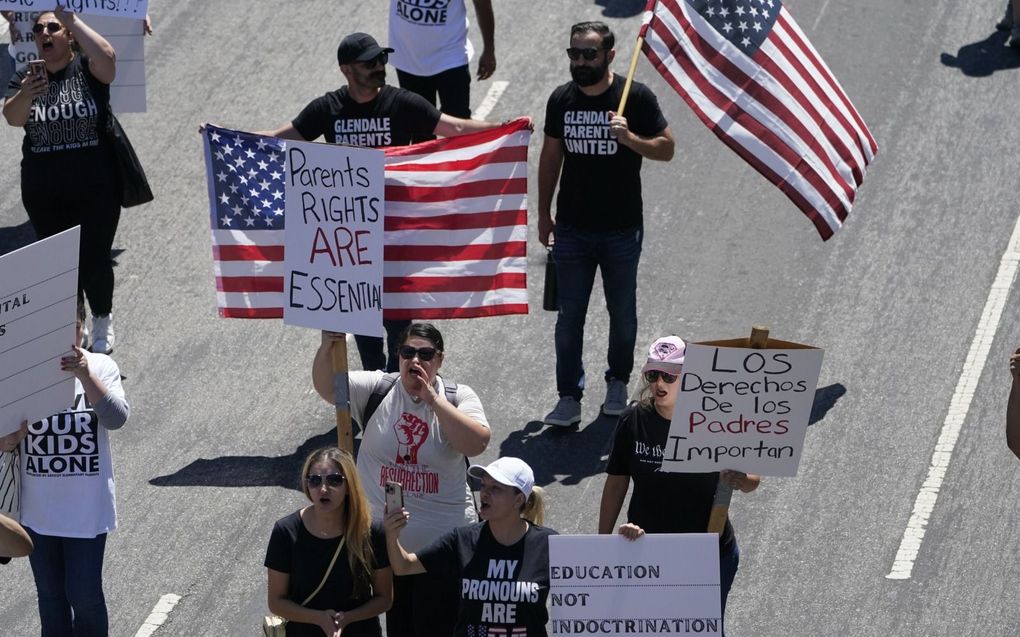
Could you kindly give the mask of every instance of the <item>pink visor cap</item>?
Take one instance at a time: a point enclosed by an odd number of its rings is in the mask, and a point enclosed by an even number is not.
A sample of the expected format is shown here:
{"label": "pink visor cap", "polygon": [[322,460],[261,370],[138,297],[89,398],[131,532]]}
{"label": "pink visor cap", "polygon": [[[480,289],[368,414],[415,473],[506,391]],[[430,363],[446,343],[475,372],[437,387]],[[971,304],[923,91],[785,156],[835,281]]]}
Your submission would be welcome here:
{"label": "pink visor cap", "polygon": [[686,343],[677,336],[667,336],[658,339],[649,347],[648,356],[642,369],[642,373],[649,371],[659,371],[677,375],[681,372],[685,357]]}
{"label": "pink visor cap", "polygon": [[469,466],[468,472],[472,477],[477,478],[487,475],[498,483],[519,489],[526,497],[530,497],[534,484],[534,474],[529,465],[519,458],[511,457],[502,457],[486,466],[478,465]]}

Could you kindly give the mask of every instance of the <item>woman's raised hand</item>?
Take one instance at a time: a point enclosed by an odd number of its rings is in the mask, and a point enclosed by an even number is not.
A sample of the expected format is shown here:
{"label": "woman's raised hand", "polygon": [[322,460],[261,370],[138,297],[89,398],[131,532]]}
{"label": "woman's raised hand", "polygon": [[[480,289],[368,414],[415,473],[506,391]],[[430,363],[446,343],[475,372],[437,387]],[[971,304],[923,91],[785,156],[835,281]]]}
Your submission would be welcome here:
{"label": "woman's raised hand", "polygon": [[72,345],[72,354],[61,358],[61,370],[70,372],[82,381],[89,376],[89,370],[88,361],[82,349],[76,345]]}
{"label": "woman's raised hand", "polygon": [[385,532],[389,536],[399,537],[400,531],[407,525],[410,514],[404,508],[393,512],[387,512],[384,517],[383,522]]}
{"label": "woman's raised hand", "polygon": [[645,531],[640,527],[632,523],[625,523],[619,527],[618,532],[627,539],[631,541],[636,540],[645,534]]}

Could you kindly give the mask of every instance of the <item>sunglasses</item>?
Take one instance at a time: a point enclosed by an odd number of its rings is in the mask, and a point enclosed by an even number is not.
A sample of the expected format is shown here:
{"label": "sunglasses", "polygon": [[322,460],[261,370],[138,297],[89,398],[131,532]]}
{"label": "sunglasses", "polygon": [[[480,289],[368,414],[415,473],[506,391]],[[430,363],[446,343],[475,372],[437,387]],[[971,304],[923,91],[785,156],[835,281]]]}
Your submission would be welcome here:
{"label": "sunglasses", "polygon": [[33,33],[37,35],[41,35],[45,29],[50,34],[55,34],[63,29],[63,25],[58,22],[49,22],[45,24],[39,23],[35,23],[32,28]]}
{"label": "sunglasses", "polygon": [[365,68],[374,68],[378,64],[385,66],[388,62],[388,52],[383,52],[371,60],[358,62]]}
{"label": "sunglasses", "polygon": [[420,361],[427,362],[432,360],[438,352],[437,348],[431,347],[416,348],[405,345],[399,348],[400,357],[406,360],[410,360],[417,356]]}
{"label": "sunglasses", "polygon": [[651,370],[644,372],[644,379],[650,384],[656,382],[660,377],[667,384],[675,383],[678,378],[678,374],[671,374],[655,370]]}
{"label": "sunglasses", "polygon": [[325,480],[326,485],[333,488],[336,488],[342,485],[346,479],[344,475],[339,473],[332,473],[325,476],[314,474],[310,474],[306,476],[306,482],[310,488],[320,488]]}
{"label": "sunglasses", "polygon": [[590,61],[595,60],[600,49],[594,48],[581,48],[571,47],[566,49],[566,52],[570,60],[576,61],[583,57],[585,60]]}

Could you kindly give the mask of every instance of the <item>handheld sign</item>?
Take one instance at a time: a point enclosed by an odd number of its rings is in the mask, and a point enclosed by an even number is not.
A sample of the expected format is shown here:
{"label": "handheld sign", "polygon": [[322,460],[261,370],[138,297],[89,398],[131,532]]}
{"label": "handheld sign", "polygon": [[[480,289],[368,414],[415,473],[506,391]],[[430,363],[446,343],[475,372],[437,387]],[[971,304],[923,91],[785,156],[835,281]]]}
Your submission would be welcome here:
{"label": "handheld sign", "polygon": [[549,541],[550,576],[550,610],[552,634],[603,636],[661,633],[675,635],[721,635],[721,611],[718,536],[714,534],[649,534],[632,542],[619,535],[550,536]]}
{"label": "handheld sign", "polygon": [[769,476],[795,476],[799,463],[822,360],[823,350],[805,345],[769,339],[767,349],[747,348],[747,338],[687,345],[680,389],[662,462],[662,471],[702,473],[728,469]]}
{"label": "handheld sign", "polygon": [[285,324],[370,336],[382,336],[383,256],[384,230],[384,154],[379,150],[302,142],[288,142],[285,187],[284,314]]}
{"label": "handheld sign", "polygon": [[51,11],[59,4],[63,5],[68,12],[86,15],[99,15],[139,19],[144,19],[148,11],[148,0],[58,0],[15,0],[0,0],[0,10],[35,12]]}
{"label": "handheld sign", "polygon": [[74,376],[60,369],[60,357],[68,353],[75,338],[75,327],[80,227],[75,227],[0,257],[0,385],[0,436],[17,431],[22,421],[33,422],[67,408],[74,400]]}

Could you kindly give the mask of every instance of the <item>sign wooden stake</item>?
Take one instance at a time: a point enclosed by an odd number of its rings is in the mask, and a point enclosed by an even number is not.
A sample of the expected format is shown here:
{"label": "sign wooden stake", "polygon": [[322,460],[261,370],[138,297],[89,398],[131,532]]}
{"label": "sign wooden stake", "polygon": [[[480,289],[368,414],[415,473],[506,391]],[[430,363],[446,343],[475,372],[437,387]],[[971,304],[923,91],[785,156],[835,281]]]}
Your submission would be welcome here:
{"label": "sign wooden stake", "polygon": [[[717,485],[707,531],[713,533],[723,534],[728,516],[728,510],[733,491],[732,487],[720,477]],[[747,346],[756,349],[763,349],[767,348],[769,329],[763,326],[753,326],[749,337]]]}
{"label": "sign wooden stake", "polygon": [[345,337],[334,341],[331,349],[332,367],[333,371],[334,399],[336,414],[336,421],[338,444],[339,448],[353,454],[353,435],[350,410],[350,402],[348,376],[347,343]]}
{"label": "sign wooden stake", "polygon": [[626,105],[635,74],[640,52],[644,42],[644,38],[640,36],[637,39],[635,49],[632,56],[626,80],[617,112],[618,115],[622,115]]}

